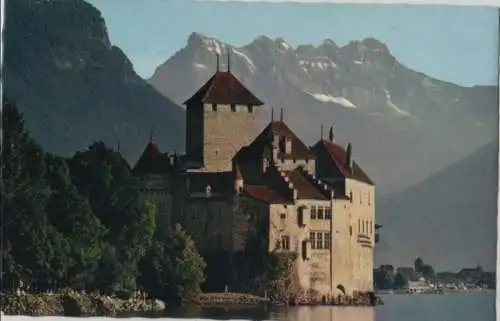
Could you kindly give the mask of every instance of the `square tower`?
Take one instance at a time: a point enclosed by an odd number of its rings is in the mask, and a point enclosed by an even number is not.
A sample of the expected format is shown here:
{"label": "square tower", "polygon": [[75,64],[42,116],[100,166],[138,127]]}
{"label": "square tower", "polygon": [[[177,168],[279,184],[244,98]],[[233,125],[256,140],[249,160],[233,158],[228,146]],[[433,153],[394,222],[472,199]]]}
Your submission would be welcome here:
{"label": "square tower", "polygon": [[185,102],[186,108],[186,147],[187,161],[190,167],[209,172],[223,172],[232,170],[232,159],[239,150],[250,143],[259,132],[261,123],[258,108],[264,104],[244,86],[230,71],[229,66],[227,71],[217,71],[192,97]]}

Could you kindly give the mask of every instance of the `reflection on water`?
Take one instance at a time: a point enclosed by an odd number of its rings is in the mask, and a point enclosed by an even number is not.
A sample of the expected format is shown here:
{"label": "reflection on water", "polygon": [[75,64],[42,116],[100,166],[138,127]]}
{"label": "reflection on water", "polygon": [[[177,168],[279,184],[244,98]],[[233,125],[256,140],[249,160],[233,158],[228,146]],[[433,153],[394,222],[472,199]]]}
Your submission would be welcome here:
{"label": "reflection on water", "polygon": [[197,319],[201,318],[221,320],[249,320],[262,321],[266,320],[281,321],[375,321],[375,313],[373,308],[335,307],[327,306],[305,307],[269,307],[227,308],[205,308],[194,306],[182,308],[171,309],[164,315],[155,317],[182,318]]}
{"label": "reflection on water", "polygon": [[484,291],[477,293],[447,293],[440,295],[389,295],[383,297],[384,305],[375,308],[318,306],[314,307],[293,307],[287,308],[283,307],[205,308],[194,306],[175,309],[170,307],[163,315],[127,315],[132,316],[170,318],[177,319],[181,318],[221,320],[296,321],[417,321],[495,321],[495,291]]}

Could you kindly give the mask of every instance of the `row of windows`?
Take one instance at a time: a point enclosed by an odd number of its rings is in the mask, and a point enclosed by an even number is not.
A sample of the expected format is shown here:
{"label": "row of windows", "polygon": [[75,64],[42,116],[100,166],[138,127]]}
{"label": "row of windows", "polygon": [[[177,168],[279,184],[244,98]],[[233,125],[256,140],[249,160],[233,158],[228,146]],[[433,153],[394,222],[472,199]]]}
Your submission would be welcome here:
{"label": "row of windows", "polygon": [[332,214],[331,207],[315,206],[311,206],[310,216],[312,220],[330,220]]}
{"label": "row of windows", "polygon": [[290,237],[286,235],[282,235],[277,241],[276,248],[278,249],[289,250],[290,248]]}
{"label": "row of windows", "polygon": [[[310,232],[310,239],[311,249],[316,249],[320,250],[322,249],[329,250],[331,247],[331,232]],[[290,236],[286,235],[282,235],[277,241],[276,246],[277,249],[286,250],[290,250]]]}
{"label": "row of windows", "polygon": [[[247,105],[249,113],[253,113],[253,107],[255,106],[251,105]],[[231,104],[230,107],[232,112],[235,112],[236,110],[236,106],[235,104]],[[217,111],[217,104],[212,104],[212,111]]]}
{"label": "row of windows", "polygon": [[311,249],[330,249],[331,247],[331,236],[330,232],[310,232],[310,239]]}
{"label": "row of windows", "polygon": [[[372,203],[371,198],[371,193],[368,192],[367,195],[364,193],[360,193],[359,196],[359,204],[363,204],[363,196],[366,196],[367,200],[368,206],[371,206]],[[351,190],[349,194],[350,202],[351,203],[355,202],[354,201],[354,195],[352,191]]]}
{"label": "row of windows", "polygon": [[368,234],[373,235],[374,231],[374,225],[372,221],[366,220],[358,219],[358,233],[364,233]]}

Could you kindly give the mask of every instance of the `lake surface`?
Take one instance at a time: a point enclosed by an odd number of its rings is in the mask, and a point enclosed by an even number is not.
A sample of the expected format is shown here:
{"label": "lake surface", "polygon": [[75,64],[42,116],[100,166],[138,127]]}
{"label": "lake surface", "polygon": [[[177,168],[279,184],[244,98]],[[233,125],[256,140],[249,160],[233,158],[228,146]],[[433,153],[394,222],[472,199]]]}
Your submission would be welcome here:
{"label": "lake surface", "polygon": [[495,321],[495,291],[485,291],[484,292],[454,293],[447,293],[440,295],[387,295],[382,297],[386,305],[373,308],[334,307],[321,306],[317,307],[301,307],[283,308],[279,307],[269,308],[205,308],[193,307],[178,309],[171,309],[164,315],[156,317],[165,318],[202,318],[216,320],[229,320],[296,321]]}

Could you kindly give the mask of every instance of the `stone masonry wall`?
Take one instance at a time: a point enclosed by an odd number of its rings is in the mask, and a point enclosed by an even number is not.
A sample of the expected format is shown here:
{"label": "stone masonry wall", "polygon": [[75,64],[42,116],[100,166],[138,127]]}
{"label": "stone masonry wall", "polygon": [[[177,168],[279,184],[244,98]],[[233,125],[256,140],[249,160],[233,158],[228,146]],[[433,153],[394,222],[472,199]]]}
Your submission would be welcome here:
{"label": "stone masonry wall", "polygon": [[233,110],[230,105],[217,105],[215,112],[211,104],[205,104],[204,109],[204,116],[203,135],[204,141],[203,145],[204,171],[232,171],[232,159],[238,150],[252,142],[262,129],[261,122],[262,107],[253,107],[251,112],[248,106],[235,105]]}
{"label": "stone masonry wall", "polygon": [[[352,238],[352,250],[353,268],[355,284],[356,289],[362,291],[373,291],[373,272],[374,250],[374,241],[375,229],[374,230],[375,219],[374,187],[362,182],[346,179],[346,195],[352,195],[352,200],[348,203],[348,208],[351,214],[351,224],[353,227],[353,235],[357,237]],[[362,246],[363,240],[369,240],[369,246]]]}

